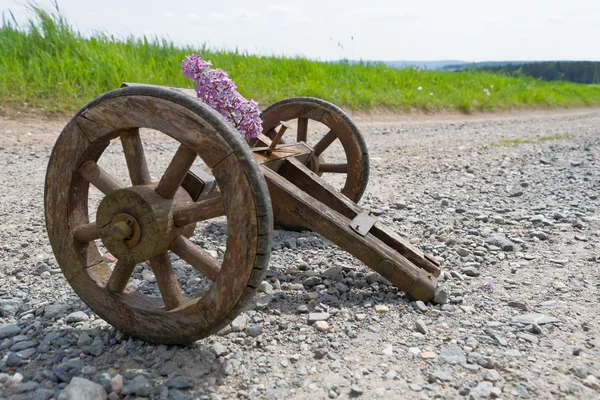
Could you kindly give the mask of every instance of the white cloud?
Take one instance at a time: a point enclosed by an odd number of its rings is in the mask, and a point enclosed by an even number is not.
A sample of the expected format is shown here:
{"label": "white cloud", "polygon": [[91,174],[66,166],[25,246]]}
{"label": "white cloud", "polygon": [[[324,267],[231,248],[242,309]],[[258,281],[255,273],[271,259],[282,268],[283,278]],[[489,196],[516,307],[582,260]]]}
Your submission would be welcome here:
{"label": "white cloud", "polygon": [[247,10],[248,9],[243,8],[239,8],[232,11],[232,15],[237,19],[243,21],[258,21],[265,22],[265,18],[259,13]]}
{"label": "white cloud", "polygon": [[216,12],[209,12],[208,15],[210,17],[217,20],[224,21],[232,21],[234,18],[231,16]]}
{"label": "white cloud", "polygon": [[276,20],[280,20],[286,23],[311,23],[315,21],[306,10],[302,10],[292,3],[282,3],[269,6],[268,9],[275,12],[274,16]]}
{"label": "white cloud", "polygon": [[396,10],[387,8],[355,8],[348,10],[341,15],[341,19],[355,20],[359,20],[363,21],[367,20],[372,21],[396,21],[413,22],[417,20],[416,16],[399,9]]}
{"label": "white cloud", "polygon": [[238,8],[233,10],[229,13],[211,12],[207,13],[209,17],[219,21],[226,21],[249,22],[267,22],[264,16],[257,12],[250,11],[245,8]]}

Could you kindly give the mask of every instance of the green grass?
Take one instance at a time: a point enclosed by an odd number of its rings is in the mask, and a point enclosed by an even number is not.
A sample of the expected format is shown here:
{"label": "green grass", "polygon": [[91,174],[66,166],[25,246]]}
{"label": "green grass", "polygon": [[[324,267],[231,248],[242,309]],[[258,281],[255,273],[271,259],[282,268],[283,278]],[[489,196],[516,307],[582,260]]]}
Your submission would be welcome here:
{"label": "green grass", "polygon": [[119,87],[121,82],[126,81],[184,87],[193,87],[180,74],[181,61],[187,55],[194,53],[212,61],[213,65],[228,72],[245,97],[257,100],[262,108],[271,103],[292,96],[312,96],[322,98],[349,109],[366,109],[381,108],[395,110],[459,110],[465,112],[530,107],[600,106],[600,87],[560,82],[543,82],[530,78],[512,78],[504,75],[473,71],[461,72],[435,72],[410,69],[398,70],[379,65],[356,65],[316,62],[301,58],[265,57],[232,51],[218,51],[207,48],[178,47],[163,39],[142,37],[122,40],[100,33],[85,37],[73,29],[59,12],[48,11],[36,6],[30,6],[31,16],[25,25],[18,25],[11,14],[4,15],[0,32],[0,105],[19,108],[32,106],[52,110],[72,111],[81,107],[101,93]]}
{"label": "green grass", "polygon": [[492,144],[492,146],[497,147],[512,147],[527,144],[537,143],[547,141],[552,141],[556,140],[573,138],[575,135],[567,134],[560,135],[553,135],[533,137],[527,137],[514,139],[510,139],[502,140],[498,142]]}

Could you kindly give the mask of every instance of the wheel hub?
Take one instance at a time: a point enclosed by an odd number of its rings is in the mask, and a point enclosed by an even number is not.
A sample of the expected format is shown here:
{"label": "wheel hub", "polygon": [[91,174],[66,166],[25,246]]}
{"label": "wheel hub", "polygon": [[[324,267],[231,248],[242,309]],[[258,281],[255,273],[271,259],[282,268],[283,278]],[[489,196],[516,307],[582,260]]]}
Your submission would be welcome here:
{"label": "wheel hub", "polygon": [[103,244],[118,260],[130,264],[136,264],[147,260],[153,256],[167,251],[170,244],[177,235],[182,234],[188,237],[193,233],[194,224],[183,227],[175,226],[172,216],[172,209],[179,204],[191,202],[189,195],[182,189],[178,191],[174,199],[165,199],[154,191],[154,185],[145,185],[116,190],[105,197],[98,208],[96,222]]}

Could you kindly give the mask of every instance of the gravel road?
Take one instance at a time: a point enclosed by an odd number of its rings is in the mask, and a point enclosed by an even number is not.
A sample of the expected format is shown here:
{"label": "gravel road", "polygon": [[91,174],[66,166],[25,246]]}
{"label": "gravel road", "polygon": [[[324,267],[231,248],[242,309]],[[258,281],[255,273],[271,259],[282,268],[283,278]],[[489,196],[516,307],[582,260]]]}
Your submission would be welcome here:
{"label": "gravel road", "polygon": [[[416,303],[331,242],[311,232],[275,231],[268,281],[263,282],[254,306],[219,334],[187,346],[154,345],[131,338],[99,319],[71,290],[56,263],[46,235],[43,208],[45,170],[54,140],[67,120],[41,120],[19,115],[0,117],[0,325],[0,399],[116,399],[120,398],[183,399],[307,399],[348,398],[381,399],[528,398],[585,399],[600,398],[600,128],[600,109],[466,116],[358,116],[356,120],[366,139],[371,159],[371,180],[360,206],[374,210],[382,223],[443,262],[443,279],[451,291],[446,305]],[[149,133],[145,146],[153,177],[158,177],[174,151],[174,144]],[[198,226],[194,240],[220,258],[226,230],[219,219]],[[174,259],[182,289],[189,295],[207,282]],[[146,292],[157,289],[154,277],[147,265],[137,265],[131,284]],[[112,146],[102,159],[110,171],[125,163],[118,147]],[[319,313],[324,321],[312,324],[313,313]],[[91,213],[100,195],[92,192]]]}

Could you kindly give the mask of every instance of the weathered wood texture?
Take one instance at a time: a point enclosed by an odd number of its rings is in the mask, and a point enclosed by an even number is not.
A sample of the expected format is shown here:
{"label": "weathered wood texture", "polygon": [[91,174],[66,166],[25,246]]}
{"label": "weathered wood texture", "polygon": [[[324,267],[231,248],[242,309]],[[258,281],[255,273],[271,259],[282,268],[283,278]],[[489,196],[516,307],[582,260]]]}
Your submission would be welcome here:
{"label": "weathered wood texture", "polygon": [[[399,288],[417,300],[429,301],[433,297],[437,284],[435,277],[431,274],[417,267],[399,253],[395,251],[373,235],[369,233],[364,237],[353,231],[349,226],[350,220],[336,211],[328,207],[324,207],[322,203],[304,191],[300,190],[285,178],[263,166],[262,171],[267,180],[272,200],[278,205],[277,212],[291,215],[304,225],[334,242],[383,276]],[[274,217],[279,219],[279,214]]]}
{"label": "weathered wood texture", "polygon": [[[277,172],[293,184],[297,188],[302,191],[308,193],[317,200],[344,216],[350,220],[354,219],[361,210],[360,207],[345,197],[340,195],[333,187],[307,168],[297,160],[289,159]],[[377,222],[371,230],[371,234],[376,237],[408,259],[412,263],[437,277],[439,276],[441,271],[436,263],[428,258],[419,250],[381,224]],[[293,225],[301,223],[293,216],[285,213],[283,214],[287,216],[275,217],[282,220],[286,217],[286,222]]]}
{"label": "weathered wood texture", "polygon": [[80,168],[79,172],[85,179],[99,190],[106,195],[111,193],[116,190],[120,189],[121,185],[111,176],[99,166],[98,166],[94,160],[88,160]]}
{"label": "weathered wood texture", "polygon": [[[239,134],[216,112],[200,102],[173,90],[139,85],[112,91],[93,101],[78,113],[62,132],[50,158],[46,179],[45,198],[46,223],[51,244],[57,260],[69,283],[88,306],[114,326],[138,338],[161,343],[185,343],[210,335],[229,323],[246,307],[263,278],[269,258],[273,220],[268,190],[254,158]],[[191,220],[178,227],[173,218],[175,209],[188,206],[178,195],[184,189],[176,189],[174,199],[166,199],[155,192],[153,185],[147,183],[142,146],[135,134],[136,128],[147,128],[161,131],[174,138],[204,160],[217,180],[228,225],[227,250],[222,264],[207,269],[195,258],[190,261],[215,281],[203,298],[187,299],[182,297],[166,254],[172,243],[178,244],[184,237],[184,256],[197,255],[186,242]],[[126,256],[132,249],[114,248],[118,261],[115,273],[104,262],[92,239],[94,235],[88,215],[88,190],[91,183],[107,194],[106,206],[97,213],[99,234],[103,242],[109,241],[110,227],[115,213],[133,213],[140,224],[142,233],[139,245],[148,258],[157,278],[162,299],[146,296],[128,287],[127,282],[133,265]],[[95,164],[110,141],[119,138],[122,142],[130,176],[136,186],[122,190]],[[163,242],[146,242],[145,232],[160,238]],[[145,222],[143,214],[149,214],[154,220]],[[163,193],[167,198],[174,190],[170,188]],[[186,166],[176,169],[178,178]],[[125,241],[117,234],[116,240]]]}
{"label": "weathered wood texture", "polygon": [[177,150],[168,167],[155,190],[158,194],[167,199],[171,199],[175,194],[181,185],[189,170],[197,156],[196,152],[191,149],[184,144],[181,144]]}
{"label": "weathered wood texture", "polygon": [[180,205],[173,209],[173,219],[176,226],[185,226],[189,224],[214,218],[225,215],[225,210],[222,199],[223,198],[219,197],[214,199],[201,200],[197,202]]}
{"label": "weathered wood texture", "polygon": [[136,127],[132,129],[123,131],[120,136],[123,149],[126,160],[131,181],[133,185],[146,185],[151,183],[151,178],[149,172],[139,131]]}
{"label": "weathered wood texture", "polygon": [[155,275],[164,304],[167,311],[181,306],[184,302],[177,278],[173,269],[171,262],[167,253],[165,252],[156,255],[149,259],[149,263]]}
{"label": "weathered wood texture", "polygon": [[171,243],[170,250],[188,263],[197,270],[214,282],[218,279],[221,267],[215,259],[183,236],[180,235]]}
{"label": "weathered wood texture", "polygon": [[[326,150],[336,139],[340,141],[343,147],[347,161],[347,167],[341,167],[337,166],[324,169],[318,163],[314,163],[314,171],[318,174],[331,172],[348,174],[341,192],[353,201],[358,202],[362,196],[368,183],[369,163],[367,147],[358,128],[342,110],[336,106],[320,99],[305,97],[294,97],[272,104],[261,113],[262,124],[265,135],[272,138],[280,121],[289,121],[298,118],[298,126],[296,136],[293,140],[306,142],[308,138],[308,127],[311,120],[319,122],[331,129],[315,146],[315,152],[316,156],[322,155]],[[289,141],[285,134],[284,140]]]}

